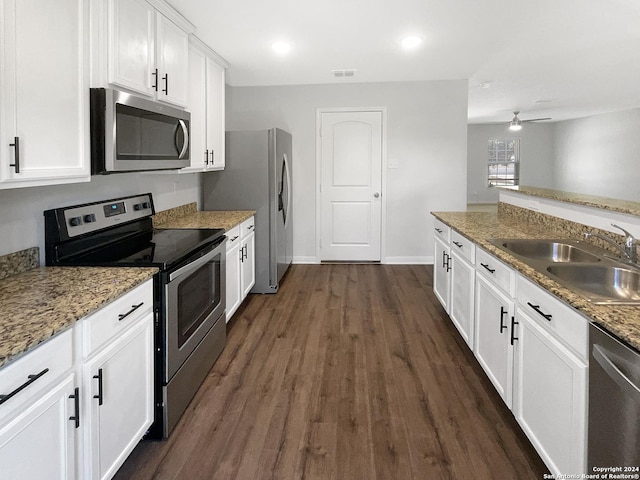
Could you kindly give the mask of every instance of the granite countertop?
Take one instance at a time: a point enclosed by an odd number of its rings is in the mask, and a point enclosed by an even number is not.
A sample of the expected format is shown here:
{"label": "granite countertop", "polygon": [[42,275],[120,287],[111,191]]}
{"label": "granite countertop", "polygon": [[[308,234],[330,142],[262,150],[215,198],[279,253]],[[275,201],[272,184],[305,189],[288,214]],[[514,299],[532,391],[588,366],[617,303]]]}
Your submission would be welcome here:
{"label": "granite countertop", "polygon": [[640,202],[603,197],[592,195],[527,186],[500,186],[499,189],[532,196],[592,207],[608,210],[631,215],[640,216]]}
{"label": "granite countertop", "polygon": [[151,279],[158,269],[146,267],[137,268],[65,267],[43,267],[34,269],[0,280],[0,367],[17,356],[25,352],[70,326],[78,320],[100,308],[146,280]]}
{"label": "granite countertop", "polygon": [[160,229],[177,228],[183,228],[187,229],[192,228],[196,229],[215,228],[222,228],[226,231],[230,230],[244,221],[255,215],[256,211],[198,211],[194,212],[186,213],[184,215],[168,219],[160,223],[155,224],[155,227]]}
{"label": "granite countertop", "polygon": [[513,256],[486,241],[491,238],[566,238],[567,235],[549,228],[542,228],[538,225],[531,225],[513,218],[501,217],[494,213],[476,212],[431,212],[435,217],[521,273],[591,319],[595,323],[603,327],[635,348],[640,350],[640,306],[624,305],[597,305],[590,302],[583,296],[573,292],[557,283],[550,278],[538,272]]}

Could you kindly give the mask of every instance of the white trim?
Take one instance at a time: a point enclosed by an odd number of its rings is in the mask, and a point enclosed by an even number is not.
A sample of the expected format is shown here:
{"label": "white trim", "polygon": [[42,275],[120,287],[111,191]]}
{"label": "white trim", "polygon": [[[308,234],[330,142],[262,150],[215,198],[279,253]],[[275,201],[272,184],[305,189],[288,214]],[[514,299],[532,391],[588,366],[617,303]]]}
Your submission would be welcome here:
{"label": "white trim", "polygon": [[322,113],[358,112],[380,112],[382,117],[381,162],[381,220],[380,233],[381,237],[380,250],[380,259],[382,264],[386,262],[386,215],[387,171],[387,108],[383,106],[378,107],[350,107],[316,108],[316,115],[316,213],[316,258],[320,260],[321,256],[320,241],[322,237],[321,220],[321,205],[322,207],[320,187],[322,178],[321,137],[320,133],[321,127]]}
{"label": "white trim", "polygon": [[174,23],[187,34],[192,34],[196,31],[196,27],[175,8],[164,0],[145,0],[158,12]]}
{"label": "white trim", "polygon": [[310,256],[296,256],[292,259],[293,264],[320,264],[320,261],[318,257]]}
{"label": "white trim", "polygon": [[229,67],[229,63],[219,54],[208,45],[195,35],[191,34],[189,37],[189,45],[195,48],[203,53],[207,56],[211,58],[214,62],[226,69]]}
{"label": "white trim", "polygon": [[434,256],[418,256],[414,257],[408,256],[407,257],[401,256],[394,256],[392,257],[387,257],[382,263],[390,265],[432,265],[434,262]]}

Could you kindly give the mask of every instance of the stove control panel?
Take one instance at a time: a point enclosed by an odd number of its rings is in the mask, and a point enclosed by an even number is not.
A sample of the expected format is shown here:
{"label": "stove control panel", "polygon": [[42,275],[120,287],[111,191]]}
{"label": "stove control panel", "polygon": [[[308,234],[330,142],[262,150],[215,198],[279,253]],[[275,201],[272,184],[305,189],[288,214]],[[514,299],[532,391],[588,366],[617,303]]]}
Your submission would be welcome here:
{"label": "stove control panel", "polygon": [[50,212],[58,216],[60,224],[64,220],[64,227],[69,238],[143,218],[152,216],[155,212],[153,206],[151,193],[128,197],[64,208],[45,212],[45,216]]}

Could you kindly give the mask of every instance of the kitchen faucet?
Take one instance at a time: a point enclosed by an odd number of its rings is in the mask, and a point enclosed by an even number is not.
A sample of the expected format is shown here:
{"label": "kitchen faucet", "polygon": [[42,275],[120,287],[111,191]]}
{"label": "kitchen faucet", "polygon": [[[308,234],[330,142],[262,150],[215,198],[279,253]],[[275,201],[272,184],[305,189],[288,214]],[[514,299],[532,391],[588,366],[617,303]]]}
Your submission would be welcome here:
{"label": "kitchen faucet", "polygon": [[611,224],[612,226],[621,230],[625,233],[624,246],[619,245],[615,240],[608,236],[593,232],[584,233],[585,240],[591,237],[596,237],[611,244],[624,254],[625,259],[630,263],[637,264],[638,259],[637,252],[637,248],[638,240],[629,232],[623,228],[615,224]]}

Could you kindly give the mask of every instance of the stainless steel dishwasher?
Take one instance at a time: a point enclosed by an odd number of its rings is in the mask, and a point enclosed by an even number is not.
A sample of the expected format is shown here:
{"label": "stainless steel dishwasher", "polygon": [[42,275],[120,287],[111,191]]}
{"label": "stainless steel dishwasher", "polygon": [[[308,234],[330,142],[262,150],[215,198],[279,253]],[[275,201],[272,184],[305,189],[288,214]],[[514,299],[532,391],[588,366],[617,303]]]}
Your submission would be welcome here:
{"label": "stainless steel dishwasher", "polygon": [[588,473],[598,472],[597,468],[618,467],[617,473],[637,474],[640,467],[640,353],[632,348],[624,344],[597,326],[591,324],[589,331],[590,342],[589,383]]}

